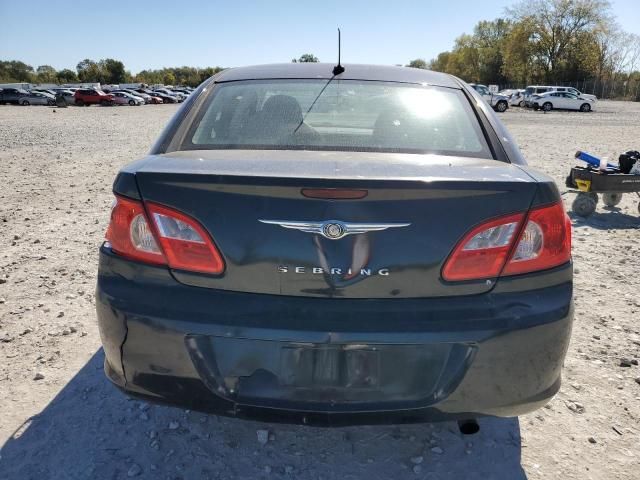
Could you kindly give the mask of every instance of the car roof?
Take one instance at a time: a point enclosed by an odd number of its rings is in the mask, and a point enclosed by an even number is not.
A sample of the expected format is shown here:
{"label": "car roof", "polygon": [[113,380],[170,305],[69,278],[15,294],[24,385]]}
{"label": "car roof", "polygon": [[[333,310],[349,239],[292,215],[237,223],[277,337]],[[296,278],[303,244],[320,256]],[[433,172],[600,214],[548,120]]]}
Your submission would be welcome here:
{"label": "car roof", "polygon": [[[364,80],[436,85],[452,88],[462,88],[457,80],[450,75],[429,70],[405,67],[358,64],[344,64],[345,71],[339,75],[339,79],[352,80]],[[226,82],[243,80],[266,79],[330,79],[333,75],[332,71],[335,64],[303,62],[295,63],[269,64],[230,68],[223,71],[214,76],[216,82]]]}

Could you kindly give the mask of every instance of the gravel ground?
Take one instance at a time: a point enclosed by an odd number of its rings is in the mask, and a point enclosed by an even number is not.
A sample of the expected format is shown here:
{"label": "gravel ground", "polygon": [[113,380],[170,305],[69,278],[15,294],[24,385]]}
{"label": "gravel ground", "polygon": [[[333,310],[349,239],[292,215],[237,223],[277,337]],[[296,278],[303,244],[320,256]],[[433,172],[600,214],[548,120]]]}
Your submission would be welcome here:
{"label": "gravel ground", "polygon": [[[480,434],[462,437],[454,423],[402,426],[325,429],[244,421],[150,405],[126,397],[109,385],[102,372],[103,357],[95,321],[94,290],[98,246],[104,235],[111,200],[111,182],[120,166],[144,154],[174,111],[174,106],[54,109],[45,107],[6,107],[0,107],[0,479],[156,478],[161,479],[301,478],[326,479],[448,478],[509,479],[638,479],[640,475],[640,366],[640,222],[635,195],[626,195],[617,209],[602,208],[586,221],[573,217],[576,278],[576,321],[560,393],[544,408],[518,419],[482,419]],[[589,114],[509,110],[502,116],[532,165],[554,177],[564,192],[564,181],[576,148],[612,157],[629,148],[640,149],[640,104],[604,102],[598,103],[599,111]],[[568,208],[575,195],[564,195]]]}

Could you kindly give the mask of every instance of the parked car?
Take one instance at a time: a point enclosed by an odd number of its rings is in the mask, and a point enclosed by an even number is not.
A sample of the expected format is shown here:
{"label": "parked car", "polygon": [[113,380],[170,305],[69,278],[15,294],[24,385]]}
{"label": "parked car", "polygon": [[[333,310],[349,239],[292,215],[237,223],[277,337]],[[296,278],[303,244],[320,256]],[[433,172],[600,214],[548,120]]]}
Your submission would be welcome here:
{"label": "parked car", "polygon": [[591,100],[596,103],[597,98],[595,95],[582,93],[577,89],[572,87],[556,86],[549,87],[549,91],[565,92],[570,93],[578,97],[581,97],[585,99]]}
{"label": "parked car", "polygon": [[135,95],[145,95],[149,97],[149,102],[147,103],[156,104],[160,104],[164,103],[163,99],[157,94],[151,90],[145,89],[139,89],[135,90],[130,90],[130,94],[131,93]]}
{"label": "parked car", "polygon": [[142,92],[138,92],[132,89],[122,89],[121,91],[128,93],[132,95],[143,99],[145,104],[152,103],[152,98],[151,96],[147,94]]}
{"label": "parked car", "polygon": [[52,106],[55,105],[55,96],[48,93],[35,91],[32,91],[20,96],[19,100],[19,104],[23,106],[36,105],[48,105]]}
{"label": "parked car", "polygon": [[153,92],[149,94],[162,99],[163,103],[178,103],[178,99],[176,96],[168,94],[158,91],[151,91]]}
{"label": "parked car", "polygon": [[58,97],[62,97],[67,105],[71,105],[75,104],[75,100],[74,91],[73,91],[69,89],[58,88],[53,90],[56,92],[56,98]]}
{"label": "parked car", "polygon": [[551,88],[547,86],[528,86],[525,90],[524,96],[525,106],[530,107],[532,106],[531,99],[532,95],[537,95],[548,92]]}
{"label": "parked car", "polygon": [[178,98],[178,102],[182,102],[189,96],[185,94],[184,93],[167,89],[169,94],[173,95]]}
{"label": "parked car", "polygon": [[181,102],[187,97],[183,95],[178,93],[175,93],[166,88],[159,88],[161,89],[157,89],[153,91],[158,94],[162,94],[170,96],[176,99],[176,102],[180,103]]}
{"label": "parked car", "polygon": [[80,89],[75,92],[74,95],[76,105],[83,106],[89,106],[93,104],[99,104],[104,106],[113,105],[114,103],[114,98],[112,94],[107,94],[101,90],[91,88],[93,89]]}
{"label": "parked car", "polygon": [[150,103],[155,104],[162,104],[164,103],[163,99],[159,96],[150,94]]}
{"label": "parked car", "polygon": [[306,423],[341,424],[471,418],[481,415],[516,416],[543,406],[558,391],[572,324],[571,224],[553,179],[528,167],[501,121],[467,84],[452,76],[427,70],[363,65],[343,65],[344,72],[325,63],[294,63],[227,69],[206,81],[194,94],[194,102],[168,125],[147,157],[121,169],[112,187],[116,198],[104,244],[99,249],[96,306],[107,377],[120,388],[144,398],[227,415]]}
{"label": "parked car", "polygon": [[144,88],[141,88],[137,89],[133,89],[133,92],[138,93],[143,93],[150,96],[151,98],[151,103],[158,104],[165,103],[161,97],[153,91],[149,89]]}
{"label": "parked car", "polygon": [[594,100],[580,97],[568,92],[563,92],[551,91],[541,94],[532,96],[530,102],[535,110],[541,109],[545,111],[550,111],[554,109],[574,110],[578,110],[582,112],[589,112],[593,110]]}
{"label": "parked car", "polygon": [[493,94],[485,85],[470,83],[472,84],[468,84],[477,91],[482,97],[494,110],[499,112],[503,112],[507,110],[509,106],[508,101],[508,97],[498,94]]}
{"label": "parked car", "polygon": [[571,93],[576,96],[591,100],[594,102],[598,99],[595,95],[581,93],[580,91],[572,87],[558,86],[530,86],[525,89],[525,106],[532,107],[531,97],[534,95],[538,95],[552,91],[563,92]]}
{"label": "parked car", "polygon": [[136,106],[143,105],[145,102],[143,98],[133,95],[127,92],[121,91],[116,91],[112,93],[113,99],[114,104],[119,105],[127,105]]}
{"label": "parked car", "polygon": [[56,94],[55,90],[51,89],[47,89],[35,88],[30,90],[32,92],[37,92],[44,93],[55,96]]}
{"label": "parked car", "polygon": [[55,93],[53,94],[57,94],[61,92],[68,93],[75,93],[75,90],[71,88],[61,87],[58,87],[50,89]]}
{"label": "parked car", "polygon": [[509,105],[511,106],[515,106],[524,107],[525,105],[524,94],[525,96],[525,90],[523,89],[517,89],[519,90],[514,90],[511,94],[509,98]]}
{"label": "parked car", "polygon": [[188,90],[179,88],[177,89],[172,89],[172,92],[176,92],[184,96],[185,98],[189,96],[192,92]]}
{"label": "parked car", "polygon": [[100,87],[103,92],[107,93],[111,93],[118,90],[124,89],[119,86],[121,85],[113,84],[101,84]]}
{"label": "parked car", "polygon": [[30,93],[23,89],[13,88],[4,88],[0,90],[0,104],[11,104],[18,105],[20,99],[24,96]]}

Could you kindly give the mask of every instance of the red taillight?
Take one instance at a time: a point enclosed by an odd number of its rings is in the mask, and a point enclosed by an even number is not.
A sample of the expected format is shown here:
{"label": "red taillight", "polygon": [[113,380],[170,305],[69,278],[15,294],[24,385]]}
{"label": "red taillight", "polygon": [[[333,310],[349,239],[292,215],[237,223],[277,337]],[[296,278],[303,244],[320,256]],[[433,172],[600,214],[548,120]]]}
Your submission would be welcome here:
{"label": "red taillight", "polygon": [[571,225],[561,203],[535,208],[527,215],[520,213],[494,219],[480,225],[469,232],[456,247],[445,264],[442,273],[443,278],[448,281],[474,280],[526,273],[551,268],[569,262],[571,253]]}
{"label": "red taillight", "polygon": [[221,255],[209,235],[200,224],[188,216],[175,210],[156,204],[148,203],[147,207],[155,226],[157,236],[171,268],[211,274],[221,274],[224,270],[225,265]]}
{"label": "red taillight", "polygon": [[166,260],[158,245],[150,227],[144,208],[141,202],[121,197],[116,197],[116,202],[111,213],[111,220],[106,235],[106,239],[111,245],[112,250],[120,255],[131,259],[154,264],[167,264]]}
{"label": "red taillight", "polygon": [[514,250],[504,270],[502,275],[512,275],[547,269],[564,264],[570,260],[571,254],[571,223],[561,203],[542,207],[531,210],[527,218],[527,223],[521,234]]}
{"label": "red taillight", "polygon": [[153,223],[152,224],[141,202],[117,196],[106,237],[114,252],[131,259],[149,263],[168,265],[170,268],[204,273],[219,274],[224,271],[224,261],[209,235],[199,223],[181,212],[156,204],[147,204],[147,209]]}
{"label": "red taillight", "polygon": [[517,235],[525,215],[520,213],[494,219],[476,227],[467,234],[457,246],[447,261],[443,269],[442,275],[445,280],[452,281],[470,280],[497,277],[502,270],[512,248],[514,239]]}

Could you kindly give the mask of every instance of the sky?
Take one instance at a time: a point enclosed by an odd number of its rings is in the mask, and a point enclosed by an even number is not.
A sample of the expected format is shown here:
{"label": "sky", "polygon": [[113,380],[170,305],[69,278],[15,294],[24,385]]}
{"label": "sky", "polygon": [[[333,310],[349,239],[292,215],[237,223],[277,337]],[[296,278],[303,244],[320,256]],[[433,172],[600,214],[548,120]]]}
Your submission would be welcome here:
{"label": "sky", "polygon": [[[263,63],[286,62],[305,53],[313,53],[322,61],[334,62],[337,56],[337,26],[342,29],[342,58],[345,63],[405,64],[416,58],[432,59],[441,51],[450,49],[457,35],[471,31],[478,20],[489,20],[504,15],[504,9],[515,2],[505,0],[377,1],[335,0],[277,0],[263,1],[235,0],[202,2],[153,0],[131,4],[117,0],[65,2],[31,0],[26,4],[12,0],[0,0],[0,60],[20,60],[33,66],[48,64],[58,69],[75,67],[81,59],[115,58],[124,62],[126,68],[135,74],[141,70],[184,65],[199,67],[214,66],[229,67]],[[613,13],[624,30],[640,34],[640,0],[612,0]]]}

